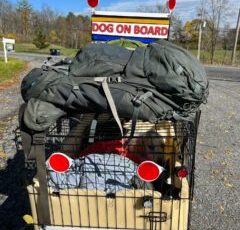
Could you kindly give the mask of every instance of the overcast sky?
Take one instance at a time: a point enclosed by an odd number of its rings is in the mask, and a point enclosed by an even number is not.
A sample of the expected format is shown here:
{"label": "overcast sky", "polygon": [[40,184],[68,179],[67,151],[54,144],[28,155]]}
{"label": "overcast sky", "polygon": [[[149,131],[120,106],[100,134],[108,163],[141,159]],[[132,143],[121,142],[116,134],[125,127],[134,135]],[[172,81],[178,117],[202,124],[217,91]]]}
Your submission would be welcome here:
{"label": "overcast sky", "polygon": [[[30,4],[36,9],[40,9],[43,5],[47,5],[61,13],[66,15],[69,11],[76,13],[90,13],[90,10],[87,4],[87,0],[29,0]],[[136,11],[142,6],[147,6],[156,5],[157,3],[164,4],[166,3],[166,0],[107,0],[99,0],[99,4],[98,8],[101,10],[124,11]],[[180,17],[184,22],[191,19],[196,18],[196,9],[199,4],[200,0],[177,0],[177,4],[174,13]],[[240,0],[229,0],[232,11],[231,16],[228,20],[232,27],[236,26],[238,11],[240,7]],[[18,0],[10,0],[14,3],[18,3]]]}

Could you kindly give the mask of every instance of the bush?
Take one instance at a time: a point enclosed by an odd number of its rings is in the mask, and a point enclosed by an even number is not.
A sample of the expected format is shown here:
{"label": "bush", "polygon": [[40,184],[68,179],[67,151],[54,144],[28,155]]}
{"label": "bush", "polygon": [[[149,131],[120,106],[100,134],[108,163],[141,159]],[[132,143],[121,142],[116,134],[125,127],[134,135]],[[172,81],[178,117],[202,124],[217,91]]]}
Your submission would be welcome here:
{"label": "bush", "polygon": [[49,45],[46,41],[46,35],[44,35],[41,29],[37,29],[35,32],[35,37],[34,35],[33,43],[37,48],[42,49],[43,49],[49,46]]}

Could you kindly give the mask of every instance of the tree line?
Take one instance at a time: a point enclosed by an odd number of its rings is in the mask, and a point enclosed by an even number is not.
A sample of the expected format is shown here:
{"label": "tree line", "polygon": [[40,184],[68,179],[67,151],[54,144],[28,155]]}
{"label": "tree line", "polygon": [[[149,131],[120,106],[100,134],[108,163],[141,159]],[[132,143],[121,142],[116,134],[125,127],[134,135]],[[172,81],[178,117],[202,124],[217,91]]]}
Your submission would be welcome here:
{"label": "tree line", "polygon": [[69,48],[80,48],[91,40],[90,21],[90,16],[76,15],[70,12],[65,16],[61,15],[47,6],[43,6],[41,10],[34,10],[28,1],[29,0],[20,0],[17,5],[13,5],[9,0],[0,0],[0,37],[4,37],[13,38],[20,42],[34,43],[38,48],[42,48],[46,47],[49,43],[63,46]]}
{"label": "tree line", "polygon": [[[196,18],[183,24],[181,20],[177,18],[173,21],[174,27],[172,31],[172,39],[177,43],[181,45],[186,49],[197,50],[198,48],[199,36],[200,28],[202,33],[201,48],[202,51],[206,51],[209,55],[210,63],[214,63],[214,58],[216,51],[222,50],[223,56],[222,58],[224,59],[226,54],[231,52],[233,49],[235,39],[236,31],[235,25],[230,25],[228,20],[228,16],[232,14],[229,0],[200,0],[200,6],[196,9],[197,13]],[[240,51],[240,38],[239,36],[237,50]],[[237,20],[238,15],[231,15]],[[240,56],[239,52],[238,55]]]}

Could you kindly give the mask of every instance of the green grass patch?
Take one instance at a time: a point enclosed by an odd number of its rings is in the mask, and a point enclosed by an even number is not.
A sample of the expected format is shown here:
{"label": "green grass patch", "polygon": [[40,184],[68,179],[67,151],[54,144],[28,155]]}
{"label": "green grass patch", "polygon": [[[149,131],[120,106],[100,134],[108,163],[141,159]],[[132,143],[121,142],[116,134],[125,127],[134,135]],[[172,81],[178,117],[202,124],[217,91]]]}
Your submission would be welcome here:
{"label": "green grass patch", "polygon": [[[232,51],[230,50],[216,50],[214,54],[213,60],[213,64],[220,65],[231,65]],[[205,50],[201,50],[201,56],[200,58],[202,63],[207,64],[211,64],[211,59],[210,52]],[[235,65],[240,66],[240,52],[239,49],[236,53]],[[197,50],[189,50],[196,56],[197,56]]]}
{"label": "green grass patch", "polygon": [[1,58],[0,56],[0,83],[2,83],[6,81],[11,80],[13,78],[25,68],[26,64],[27,63],[23,61],[18,59],[13,58],[9,58],[8,61],[8,63],[5,63],[4,58]]}
{"label": "green grass patch", "polygon": [[[15,46],[15,51],[18,52],[34,53],[43,54],[50,54],[50,51],[48,51],[52,48],[60,49],[61,55],[68,56],[75,56],[78,50],[79,49],[75,49],[67,48],[57,45],[52,44],[47,47],[48,48],[41,49],[35,48],[37,47],[33,44],[29,43],[16,43]],[[0,50],[2,50],[2,43],[0,43]]]}
{"label": "green grass patch", "polygon": [[60,49],[61,55],[68,56],[75,56],[77,51],[77,49],[72,49],[63,47],[58,45],[54,45],[52,44],[46,48],[42,49],[40,49],[36,48],[34,44],[28,43],[17,43],[15,46],[16,53],[17,52],[22,52],[33,53],[46,54],[50,54],[50,51],[48,51],[52,48]]}

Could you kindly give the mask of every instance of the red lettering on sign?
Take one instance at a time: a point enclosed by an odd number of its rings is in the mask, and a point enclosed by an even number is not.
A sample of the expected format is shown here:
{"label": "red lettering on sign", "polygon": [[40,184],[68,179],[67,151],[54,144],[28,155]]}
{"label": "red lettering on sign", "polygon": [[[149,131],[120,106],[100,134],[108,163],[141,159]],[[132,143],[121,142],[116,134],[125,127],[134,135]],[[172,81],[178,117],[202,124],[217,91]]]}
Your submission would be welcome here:
{"label": "red lettering on sign", "polygon": [[124,33],[131,33],[131,25],[124,25]]}
{"label": "red lettering on sign", "polygon": [[137,25],[135,25],[134,28],[134,34],[139,34],[140,30],[140,27]]}
{"label": "red lettering on sign", "polygon": [[162,29],[162,33],[160,34],[164,35],[167,35],[168,33],[168,28],[164,27]]}
{"label": "red lettering on sign", "polygon": [[164,36],[168,34],[168,29],[167,27],[151,26],[143,26],[135,25],[134,28],[134,34],[149,35],[155,35]]}
{"label": "red lettering on sign", "polygon": [[151,26],[149,29],[148,34],[155,35],[155,32],[154,27]]}
{"label": "red lettering on sign", "polygon": [[161,35],[161,28],[160,27],[156,27],[155,30],[155,34],[157,35]]}
{"label": "red lettering on sign", "polygon": [[92,31],[95,32],[98,30],[98,24],[96,23],[92,23]]}
{"label": "red lettering on sign", "polygon": [[119,33],[123,33],[124,28],[123,25],[119,24],[118,26],[117,24],[116,31]]}
{"label": "red lettering on sign", "polygon": [[99,31],[102,32],[106,32],[106,31],[110,33],[114,32],[113,31],[113,24],[108,24],[100,23],[102,24],[92,23],[92,31],[95,32]]}
{"label": "red lettering on sign", "polygon": [[142,26],[141,29],[141,34],[145,35],[146,34],[148,33],[148,28],[146,26]]}

